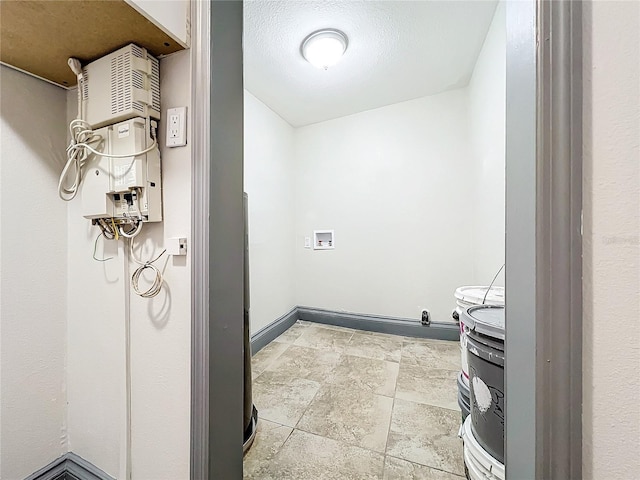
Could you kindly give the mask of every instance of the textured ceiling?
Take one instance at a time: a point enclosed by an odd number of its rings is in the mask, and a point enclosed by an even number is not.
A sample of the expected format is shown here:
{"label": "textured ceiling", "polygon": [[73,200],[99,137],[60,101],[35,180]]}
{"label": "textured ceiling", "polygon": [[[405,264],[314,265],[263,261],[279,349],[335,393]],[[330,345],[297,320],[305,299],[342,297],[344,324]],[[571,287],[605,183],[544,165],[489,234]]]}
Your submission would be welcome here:
{"label": "textured ceiling", "polygon": [[[244,49],[245,87],[293,126],[302,126],[464,86],[468,83],[495,9],[497,1],[349,1],[263,1],[245,1]],[[315,68],[303,59],[300,53],[301,42],[309,33],[322,28],[338,28],[349,37],[349,46],[341,62],[325,71]]]}

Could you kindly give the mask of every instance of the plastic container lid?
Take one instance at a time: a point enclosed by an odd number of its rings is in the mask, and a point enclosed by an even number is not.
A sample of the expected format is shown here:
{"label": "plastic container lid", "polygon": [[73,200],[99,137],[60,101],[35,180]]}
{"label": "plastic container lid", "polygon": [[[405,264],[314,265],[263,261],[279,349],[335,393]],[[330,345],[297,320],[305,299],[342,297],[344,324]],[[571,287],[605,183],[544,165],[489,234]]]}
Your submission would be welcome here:
{"label": "plastic container lid", "polygon": [[471,330],[484,335],[502,340],[505,340],[505,312],[503,306],[479,305],[467,309],[462,312],[462,321]]}
{"label": "plastic container lid", "polygon": [[505,292],[504,287],[495,286],[491,287],[490,291],[487,294],[488,286],[463,286],[456,289],[454,295],[456,299],[469,304],[478,305],[482,305],[484,300],[484,305],[504,305],[505,301]]}

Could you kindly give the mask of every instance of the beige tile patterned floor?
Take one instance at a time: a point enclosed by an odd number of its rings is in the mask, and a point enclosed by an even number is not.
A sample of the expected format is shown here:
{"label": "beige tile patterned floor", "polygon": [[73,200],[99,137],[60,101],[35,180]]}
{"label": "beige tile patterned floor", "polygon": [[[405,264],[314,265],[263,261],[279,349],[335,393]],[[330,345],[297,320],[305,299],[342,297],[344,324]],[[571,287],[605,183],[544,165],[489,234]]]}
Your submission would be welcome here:
{"label": "beige tile patterned floor", "polygon": [[368,479],[401,480],[453,480],[463,478],[462,442],[457,436],[460,420],[460,411],[457,404],[456,374],[460,369],[460,352],[457,342],[417,339],[355,330],[299,321],[253,357],[253,395],[260,419],[255,442],[244,458],[244,478],[264,480],[363,480]]}

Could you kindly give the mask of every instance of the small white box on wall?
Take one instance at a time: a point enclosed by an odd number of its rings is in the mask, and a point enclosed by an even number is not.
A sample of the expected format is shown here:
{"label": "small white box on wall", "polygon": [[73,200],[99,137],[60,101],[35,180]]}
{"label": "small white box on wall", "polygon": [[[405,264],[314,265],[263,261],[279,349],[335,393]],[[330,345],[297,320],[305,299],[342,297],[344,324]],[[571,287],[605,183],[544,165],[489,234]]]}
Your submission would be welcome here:
{"label": "small white box on wall", "polygon": [[169,238],[165,240],[166,251],[170,255],[178,256],[179,255],[186,255],[187,251],[187,237],[172,237],[174,238]]}
{"label": "small white box on wall", "polygon": [[335,248],[335,239],[334,230],[314,230],[314,237],[313,235],[314,243],[313,250],[326,250]]}

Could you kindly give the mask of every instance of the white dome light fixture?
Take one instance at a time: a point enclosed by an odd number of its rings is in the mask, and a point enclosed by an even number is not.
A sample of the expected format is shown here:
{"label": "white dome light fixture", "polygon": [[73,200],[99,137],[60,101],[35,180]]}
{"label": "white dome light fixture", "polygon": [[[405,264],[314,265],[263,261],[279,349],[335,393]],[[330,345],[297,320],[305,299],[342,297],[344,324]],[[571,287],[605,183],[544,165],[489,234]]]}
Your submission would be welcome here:
{"label": "white dome light fixture", "polygon": [[344,33],[335,29],[324,29],[312,33],[306,37],[301,46],[301,53],[304,58],[315,67],[326,70],[340,61],[348,46],[348,39]]}

